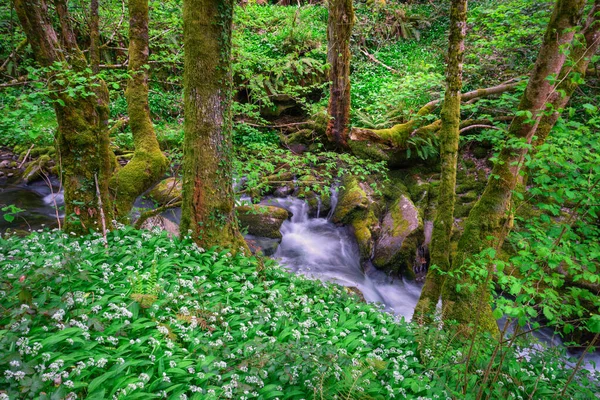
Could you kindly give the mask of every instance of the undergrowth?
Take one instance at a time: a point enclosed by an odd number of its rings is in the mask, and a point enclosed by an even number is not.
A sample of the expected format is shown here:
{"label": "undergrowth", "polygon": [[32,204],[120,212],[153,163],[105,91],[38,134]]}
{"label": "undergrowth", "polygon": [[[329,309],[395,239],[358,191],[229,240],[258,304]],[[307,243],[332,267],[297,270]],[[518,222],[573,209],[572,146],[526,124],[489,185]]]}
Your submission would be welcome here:
{"label": "undergrowth", "polygon": [[[1,300],[0,329],[0,398],[89,398],[153,398],[196,399],[224,398],[301,399],[475,398],[478,379],[489,358],[490,343],[482,338],[468,368],[463,368],[466,349],[450,335],[433,327],[416,327],[372,305],[363,303],[340,286],[312,281],[289,273],[272,263],[260,268],[257,260],[219,250],[198,248],[190,239],[172,240],[164,234],[122,228],[109,233],[107,244],[100,235],[78,238],[54,231],[0,239]],[[548,393],[559,393],[572,372],[565,362],[544,352],[527,358],[506,350],[504,366],[489,398],[543,398]],[[572,398],[593,398],[596,383],[585,371],[578,374],[566,393]],[[463,377],[469,390],[463,394]]]}

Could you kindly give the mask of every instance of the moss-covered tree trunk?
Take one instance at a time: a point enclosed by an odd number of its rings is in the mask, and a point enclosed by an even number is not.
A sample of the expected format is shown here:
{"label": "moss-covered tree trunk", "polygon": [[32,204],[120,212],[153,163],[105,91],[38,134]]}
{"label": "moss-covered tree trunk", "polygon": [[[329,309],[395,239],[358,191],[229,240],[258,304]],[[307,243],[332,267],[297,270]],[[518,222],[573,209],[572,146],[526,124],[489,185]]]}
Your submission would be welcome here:
{"label": "moss-covered tree trunk", "polygon": [[89,58],[90,60],[90,65],[93,73],[96,74],[99,72],[100,57],[99,38],[100,40],[99,23],[99,0],[91,0],[90,5],[90,54]]}
{"label": "moss-covered tree trunk", "polygon": [[581,33],[582,37],[582,41],[574,45],[569,54],[569,60],[564,64],[558,77],[558,84],[548,99],[553,111],[543,116],[536,131],[536,138],[534,144],[534,148],[544,143],[564,108],[566,106],[579,83],[585,76],[589,63],[600,47],[600,0],[595,0],[594,4],[588,15]]}
{"label": "moss-covered tree trunk", "polygon": [[184,109],[185,115],[184,130],[185,134],[184,143],[182,212],[180,228],[182,235],[187,235],[189,230],[196,243],[206,248],[216,245],[226,246],[236,250],[247,247],[240,233],[234,209],[234,197],[232,183],[232,118],[230,109],[232,96],[231,55],[231,40],[234,0],[184,0],[183,7],[185,63],[184,68]]}
{"label": "moss-covered tree trunk", "polygon": [[87,62],[83,54],[77,46],[64,0],[56,0],[54,3],[61,30],[60,40],[51,23],[47,5],[44,0],[15,0],[15,8],[21,24],[34,53],[36,60],[43,66],[49,66],[60,62],[66,80],[70,71],[77,72],[88,78],[85,95],[68,96],[64,88],[66,84],[50,78],[49,85],[58,123],[57,143],[63,181],[65,202],[65,231],[80,233],[101,229],[104,222],[110,221],[112,217],[108,192],[108,179],[110,175],[109,141],[107,124],[108,118],[108,90],[102,81],[94,81],[92,77],[86,74]]}
{"label": "moss-covered tree trunk", "polygon": [[126,219],[136,198],[146,190],[164,174],[167,166],[167,161],[160,149],[151,119],[148,102],[148,59],[149,55],[148,22],[148,0],[129,0],[128,4],[130,20],[129,33],[130,37],[129,52],[129,78],[125,94],[128,106],[129,122],[132,131],[135,149],[133,157],[127,165],[114,174],[110,182],[110,186],[117,215],[121,219]]}
{"label": "moss-covered tree trunk", "polygon": [[329,12],[327,32],[328,36],[328,51],[327,55],[330,66],[330,75],[331,85],[328,111],[330,118],[326,132],[328,139],[340,147],[347,147],[350,106],[350,41],[354,19],[352,0],[329,0]]}
{"label": "moss-covered tree trunk", "polygon": [[[536,132],[541,117],[546,109],[547,100],[554,89],[549,77],[558,76],[565,61],[567,50],[573,40],[575,28],[579,21],[585,0],[557,0],[533,71],[518,108],[519,112],[510,125],[507,142],[498,157],[485,190],[480,199],[471,210],[452,262],[452,270],[457,271],[467,265],[467,260],[484,249],[491,247],[496,249],[500,247],[511,225],[511,196],[516,186],[525,156]],[[456,320],[463,325],[476,322],[477,329],[497,333],[498,328],[490,306],[490,292],[488,282],[474,282],[478,285],[474,293],[464,288],[457,290],[457,285],[474,283],[470,275],[462,273],[446,279],[442,291],[443,316],[445,320]],[[489,274],[494,265],[488,265]]]}
{"label": "moss-covered tree trunk", "polygon": [[[457,160],[460,130],[460,110],[462,83],[462,71],[464,48],[464,40],[466,32],[467,0],[453,0],[451,4],[450,17],[450,26],[445,98],[441,113],[440,146],[441,177],[439,191],[437,212],[434,222],[431,244],[431,264],[436,266],[442,271],[448,271],[450,267],[450,245],[454,215]],[[417,317],[428,319],[434,314],[436,305],[440,297],[443,280],[443,276],[435,269],[429,269],[420,298],[415,310]]]}

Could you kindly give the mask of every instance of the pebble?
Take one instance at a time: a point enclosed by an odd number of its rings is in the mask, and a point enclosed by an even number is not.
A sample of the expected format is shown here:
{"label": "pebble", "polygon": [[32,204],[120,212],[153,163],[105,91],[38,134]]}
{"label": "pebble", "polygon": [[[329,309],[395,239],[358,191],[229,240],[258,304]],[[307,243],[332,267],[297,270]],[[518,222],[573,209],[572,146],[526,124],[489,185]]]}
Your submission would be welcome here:
{"label": "pebble", "polygon": [[14,173],[8,173],[7,176],[9,178],[14,176]]}

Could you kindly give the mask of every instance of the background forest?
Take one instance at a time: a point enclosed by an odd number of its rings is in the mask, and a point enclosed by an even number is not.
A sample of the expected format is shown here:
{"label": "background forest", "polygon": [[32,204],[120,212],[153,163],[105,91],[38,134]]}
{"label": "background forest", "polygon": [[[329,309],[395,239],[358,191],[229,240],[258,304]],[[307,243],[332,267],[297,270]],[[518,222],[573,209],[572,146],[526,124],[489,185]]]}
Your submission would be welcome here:
{"label": "background forest", "polygon": [[[18,1],[0,3],[0,271],[0,399],[26,398],[323,399],[451,398],[496,399],[599,398],[600,377],[595,363],[600,332],[600,141],[600,1],[470,0],[430,1],[291,2],[182,0]],[[193,97],[218,99],[209,108],[193,102]],[[206,109],[220,109],[217,119]]]}

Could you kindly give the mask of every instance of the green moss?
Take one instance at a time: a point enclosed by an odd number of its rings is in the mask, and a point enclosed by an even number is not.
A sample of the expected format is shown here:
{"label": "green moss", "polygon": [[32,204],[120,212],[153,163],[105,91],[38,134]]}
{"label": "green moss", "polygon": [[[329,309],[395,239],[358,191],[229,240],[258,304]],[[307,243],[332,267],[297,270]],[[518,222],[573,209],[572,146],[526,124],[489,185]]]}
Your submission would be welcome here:
{"label": "green moss", "polygon": [[357,179],[353,177],[346,177],[343,181],[343,188],[340,192],[337,206],[333,216],[333,221],[337,223],[351,223],[353,219],[353,213],[367,209],[369,205],[369,200],[367,195],[360,185]]}
{"label": "green moss", "polygon": [[241,226],[247,230],[249,234],[262,237],[277,239],[281,239],[280,227],[285,220],[289,218],[289,213],[284,209],[272,206],[252,205],[236,207],[239,222]]}
{"label": "green moss", "polygon": [[385,146],[381,144],[368,142],[369,141],[359,141],[351,140],[347,143],[353,154],[357,157],[369,160],[378,161],[389,161],[389,155],[385,151]]}
{"label": "green moss", "polygon": [[158,203],[158,204],[163,205],[180,200],[182,192],[182,186],[181,182],[178,178],[172,177],[164,180],[158,183],[148,194],[150,198]]}
{"label": "green moss", "polygon": [[366,260],[370,258],[373,252],[374,240],[372,232],[374,228],[379,223],[378,219],[373,210],[368,210],[365,215],[357,216],[351,222],[357,242],[358,242],[361,259]]}

